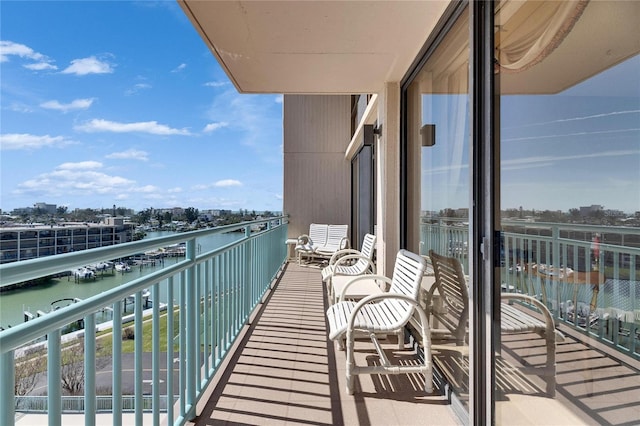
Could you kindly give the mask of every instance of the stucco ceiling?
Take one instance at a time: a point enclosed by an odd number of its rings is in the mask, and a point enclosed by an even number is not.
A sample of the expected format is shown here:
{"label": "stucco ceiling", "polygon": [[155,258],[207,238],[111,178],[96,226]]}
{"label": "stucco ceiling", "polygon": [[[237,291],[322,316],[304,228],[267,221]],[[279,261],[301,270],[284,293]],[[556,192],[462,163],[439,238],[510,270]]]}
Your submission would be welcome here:
{"label": "stucco ceiling", "polygon": [[238,91],[245,93],[304,93],[308,94],[369,93],[379,92],[384,81],[400,81],[448,5],[449,1],[224,1],[177,0],[184,11],[218,60]]}
{"label": "stucco ceiling", "polygon": [[[330,94],[379,93],[384,82],[401,80],[450,2],[446,1],[399,1],[387,0],[365,1],[348,0],[336,1],[299,0],[293,1],[229,1],[177,0],[238,91],[244,93]],[[558,93],[638,53],[640,49],[640,1],[618,2],[612,8],[610,2],[592,0],[566,39],[542,62],[522,72],[514,73],[501,72],[501,93]],[[456,54],[467,57],[467,28],[464,24],[461,33],[463,37]],[[498,31],[506,30],[498,24]]]}

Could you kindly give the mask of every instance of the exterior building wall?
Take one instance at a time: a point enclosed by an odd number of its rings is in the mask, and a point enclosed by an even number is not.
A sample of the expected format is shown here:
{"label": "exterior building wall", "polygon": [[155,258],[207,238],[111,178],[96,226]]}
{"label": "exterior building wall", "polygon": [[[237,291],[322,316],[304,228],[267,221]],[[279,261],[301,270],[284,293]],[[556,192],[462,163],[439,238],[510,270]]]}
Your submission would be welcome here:
{"label": "exterior building wall", "polygon": [[382,134],[378,141],[377,151],[379,154],[376,160],[378,169],[376,186],[377,196],[377,232],[378,242],[377,253],[378,273],[389,276],[392,272],[397,252],[400,248],[400,138],[400,84],[392,82],[385,84],[383,91],[379,94],[378,113],[378,121],[382,129]]}
{"label": "exterior building wall", "polygon": [[284,159],[284,198],[283,203],[284,213],[289,215],[288,237],[292,238],[308,233],[310,223],[347,224],[351,225],[351,193],[350,162],[345,159],[345,150],[351,139],[351,129],[350,116],[351,98],[347,95],[285,95],[283,115]]}

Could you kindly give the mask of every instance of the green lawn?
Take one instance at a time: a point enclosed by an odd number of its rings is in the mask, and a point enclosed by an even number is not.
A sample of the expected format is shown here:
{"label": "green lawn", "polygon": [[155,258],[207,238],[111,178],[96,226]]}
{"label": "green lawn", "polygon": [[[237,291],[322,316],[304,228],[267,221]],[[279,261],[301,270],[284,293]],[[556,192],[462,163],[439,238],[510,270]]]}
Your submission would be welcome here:
{"label": "green lawn", "polygon": [[[143,352],[152,352],[152,317],[147,317],[143,323]],[[164,353],[167,349],[167,311],[161,313],[159,320],[160,332],[160,351]],[[134,353],[135,339],[124,339],[127,329],[135,330],[133,324],[123,325],[122,353]],[[103,353],[112,353],[112,340],[113,336],[110,330],[98,333],[103,336],[99,338],[100,343]],[[179,332],[179,311],[174,309],[173,317],[174,323],[173,332],[173,336],[177,336]],[[178,351],[179,347],[175,340],[173,346],[174,351]],[[133,337],[138,339],[138,336]]]}

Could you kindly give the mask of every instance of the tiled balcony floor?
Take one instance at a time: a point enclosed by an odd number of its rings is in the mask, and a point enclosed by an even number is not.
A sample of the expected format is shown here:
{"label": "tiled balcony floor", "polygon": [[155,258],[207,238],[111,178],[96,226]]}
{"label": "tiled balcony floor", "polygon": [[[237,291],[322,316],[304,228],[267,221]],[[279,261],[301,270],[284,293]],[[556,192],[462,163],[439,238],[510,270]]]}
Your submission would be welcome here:
{"label": "tiled balcony floor", "polygon": [[[326,300],[318,269],[303,267],[290,263],[281,279],[254,320],[240,343],[240,348],[229,362],[231,367],[223,372],[209,399],[200,411],[201,415],[194,421],[194,425],[237,424],[395,425],[426,424],[443,425],[455,425],[459,423],[438,389],[431,395],[423,392],[424,378],[417,375],[374,376],[366,375],[356,376],[356,393],[350,396],[346,392],[344,352],[334,350],[334,346],[327,338],[325,323]],[[357,363],[361,365],[371,362],[375,352],[369,342],[358,354]],[[391,349],[397,344],[389,341]]]}
{"label": "tiled balcony floor", "polygon": [[[335,350],[328,338],[325,322],[326,301],[319,270],[290,263],[279,281],[237,344],[239,348],[229,362],[229,368],[222,368],[216,385],[210,387],[211,396],[199,406],[200,415],[193,425],[241,424],[266,425],[292,424],[335,425],[456,425],[460,423],[438,389],[432,394],[425,394],[422,389],[424,383],[421,375],[376,376],[362,375],[356,377],[356,391],[353,396],[346,393],[344,352]],[[560,327],[568,338],[557,346],[557,393],[555,398],[548,398],[542,390],[544,386],[539,377],[499,373],[500,389],[504,392],[496,403],[496,423],[531,425],[551,424],[580,425],[640,425],[640,363],[566,327]],[[534,365],[544,362],[544,346],[536,336],[504,336],[499,368],[525,364]],[[433,354],[443,371],[452,366],[454,371],[447,375],[453,386],[461,385],[461,395],[464,400],[468,383],[468,360],[466,356],[460,358],[460,351],[435,341]],[[369,341],[357,342],[357,363],[361,365],[374,362],[377,357]],[[388,342],[390,352],[396,348],[395,340]],[[413,360],[412,353],[406,353],[407,359]],[[515,379],[503,381],[508,376]]]}

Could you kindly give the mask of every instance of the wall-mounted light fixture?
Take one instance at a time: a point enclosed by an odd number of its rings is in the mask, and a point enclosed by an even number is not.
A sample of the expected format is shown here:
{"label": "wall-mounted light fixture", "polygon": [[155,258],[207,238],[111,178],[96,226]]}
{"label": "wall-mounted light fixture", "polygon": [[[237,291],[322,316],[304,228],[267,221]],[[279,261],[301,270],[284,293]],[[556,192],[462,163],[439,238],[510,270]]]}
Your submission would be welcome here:
{"label": "wall-mounted light fixture", "polygon": [[429,147],[434,146],[436,142],[435,135],[435,124],[426,124],[421,127],[420,131],[421,139],[421,145],[424,147]]}

